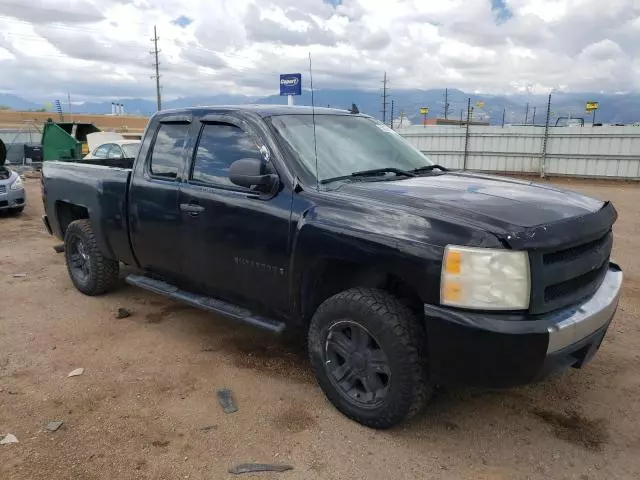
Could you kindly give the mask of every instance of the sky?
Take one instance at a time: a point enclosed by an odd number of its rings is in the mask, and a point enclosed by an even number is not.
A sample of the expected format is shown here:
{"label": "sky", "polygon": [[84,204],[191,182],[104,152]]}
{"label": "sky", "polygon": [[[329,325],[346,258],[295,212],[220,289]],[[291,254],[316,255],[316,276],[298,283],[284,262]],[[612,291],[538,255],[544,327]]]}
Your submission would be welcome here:
{"label": "sky", "polygon": [[315,88],[338,88],[379,89],[386,70],[390,89],[447,87],[482,93],[545,93],[554,88],[569,91],[615,92],[640,92],[640,0],[188,0],[0,0],[0,91],[31,99],[65,98],[69,91],[75,100],[106,100],[116,98],[155,98],[152,46],[153,28],[157,24],[162,89],[164,98],[231,93],[250,95],[278,94],[278,74],[302,72],[304,86],[308,87],[309,52],[312,57]]}

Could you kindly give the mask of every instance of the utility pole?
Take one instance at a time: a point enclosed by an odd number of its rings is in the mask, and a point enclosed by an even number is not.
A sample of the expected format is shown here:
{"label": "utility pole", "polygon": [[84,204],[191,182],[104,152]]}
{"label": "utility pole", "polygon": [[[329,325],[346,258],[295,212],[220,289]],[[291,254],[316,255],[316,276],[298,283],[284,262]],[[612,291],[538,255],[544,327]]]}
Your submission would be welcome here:
{"label": "utility pole", "polygon": [[[386,114],[388,102],[387,101],[388,94],[387,93],[387,75],[385,70],[383,82],[382,104],[382,120],[386,125]],[[393,122],[393,117],[392,120]]]}
{"label": "utility pole", "polygon": [[547,151],[549,131],[549,127],[551,112],[551,102],[552,94],[550,91],[548,98],[545,126],[542,149],[540,167],[540,178],[545,178],[546,163]]}
{"label": "utility pole", "polygon": [[470,124],[472,116],[471,98],[468,98],[467,115],[466,127],[465,136],[465,144],[463,162],[463,170],[466,170],[468,154],[469,150],[470,130]]}
{"label": "utility pole", "polygon": [[536,125],[535,124],[536,108],[538,108],[534,106],[533,108],[532,125]]}
{"label": "utility pole", "polygon": [[448,95],[448,89],[445,89],[444,100],[444,119],[446,120],[448,117],[449,110]]}
{"label": "utility pole", "polygon": [[504,128],[505,120],[506,110],[506,106],[504,109],[503,107],[502,122],[502,128]]}
{"label": "utility pole", "polygon": [[391,103],[391,129],[394,129],[393,121],[394,109],[394,100],[392,100]]}
{"label": "utility pole", "polygon": [[154,37],[151,39],[154,43],[154,50],[150,53],[155,56],[155,64],[154,62],[155,70],[155,75],[151,78],[155,78],[156,82],[157,100],[157,109],[159,112],[162,108],[161,101],[161,91],[160,82],[159,65],[160,65],[158,56],[160,52],[158,48],[158,39],[156,27],[154,24]]}
{"label": "utility pole", "polygon": [[525,115],[525,119],[524,124],[527,125],[528,121],[529,108],[529,104],[527,101],[526,106]]}
{"label": "utility pole", "polygon": [[73,123],[73,117],[72,113],[71,100],[70,93],[68,93],[68,107],[70,119]]}

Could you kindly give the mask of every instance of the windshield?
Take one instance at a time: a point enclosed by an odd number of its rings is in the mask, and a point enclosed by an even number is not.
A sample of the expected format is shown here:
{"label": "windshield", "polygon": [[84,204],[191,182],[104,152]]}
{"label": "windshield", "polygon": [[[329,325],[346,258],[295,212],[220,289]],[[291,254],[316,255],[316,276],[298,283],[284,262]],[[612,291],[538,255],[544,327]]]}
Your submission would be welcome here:
{"label": "windshield", "polygon": [[121,145],[124,152],[125,159],[126,158],[134,158],[136,157],[140,147],[140,143],[132,143],[128,144],[125,144]]}
{"label": "windshield", "polygon": [[297,156],[306,177],[321,181],[366,170],[384,168],[394,168],[404,170],[410,170],[430,165],[433,163],[402,137],[382,123],[366,117],[342,115],[315,115],[317,150],[318,177],[316,174],[316,155],[314,147],[313,115],[283,115],[271,117],[271,122],[280,137]]}

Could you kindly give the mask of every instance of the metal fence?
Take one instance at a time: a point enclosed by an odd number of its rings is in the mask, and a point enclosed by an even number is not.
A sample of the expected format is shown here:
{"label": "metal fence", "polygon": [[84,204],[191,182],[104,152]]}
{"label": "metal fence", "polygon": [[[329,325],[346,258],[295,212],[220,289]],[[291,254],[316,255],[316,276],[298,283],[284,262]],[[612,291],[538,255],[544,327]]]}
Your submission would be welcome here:
{"label": "metal fence", "polygon": [[545,176],[570,176],[588,178],[602,178],[640,180],[640,127],[629,126],[575,127],[549,127],[546,136],[544,127],[526,126],[507,126],[458,126],[414,126],[397,131],[435,162],[452,169],[464,169],[499,173],[530,174]]}
{"label": "metal fence", "polygon": [[18,129],[0,129],[0,139],[5,143],[7,150],[7,163],[14,166],[19,165],[24,165],[31,162],[25,155],[25,146],[36,146],[40,145],[41,136],[40,132],[29,126]]}

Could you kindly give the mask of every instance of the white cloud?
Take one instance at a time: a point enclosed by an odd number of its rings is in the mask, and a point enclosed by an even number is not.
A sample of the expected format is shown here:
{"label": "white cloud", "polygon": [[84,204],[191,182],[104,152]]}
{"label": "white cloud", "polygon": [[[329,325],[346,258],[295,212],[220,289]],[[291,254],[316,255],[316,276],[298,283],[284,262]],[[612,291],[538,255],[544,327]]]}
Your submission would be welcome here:
{"label": "white cloud", "polygon": [[[315,88],[349,88],[378,89],[383,72],[387,71],[393,88],[422,88],[447,87],[494,93],[520,91],[526,85],[536,85],[536,91],[562,84],[567,90],[640,91],[640,2],[634,0],[545,0],[450,0],[446,1],[404,0],[197,0],[37,0],[0,0],[0,90],[29,98],[50,99],[69,91],[79,99],[126,97],[153,97],[151,41],[154,23],[158,27],[163,94],[165,98],[222,93],[265,94],[276,93],[278,72],[308,71],[308,51],[313,54]],[[496,2],[508,10],[509,15],[496,16]],[[184,17],[190,22],[175,22]]]}

